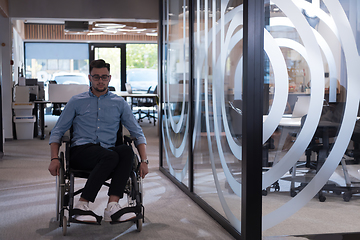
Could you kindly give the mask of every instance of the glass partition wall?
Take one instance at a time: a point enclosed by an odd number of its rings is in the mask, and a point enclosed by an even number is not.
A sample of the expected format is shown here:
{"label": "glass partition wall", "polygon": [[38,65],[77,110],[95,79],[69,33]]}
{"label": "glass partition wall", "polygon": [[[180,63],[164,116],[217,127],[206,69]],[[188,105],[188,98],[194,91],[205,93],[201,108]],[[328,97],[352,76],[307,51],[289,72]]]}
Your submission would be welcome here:
{"label": "glass partition wall", "polygon": [[[162,141],[162,168],[172,175],[175,179],[202,199],[205,205],[214,209],[221,217],[230,221],[233,228],[240,233],[240,180],[241,176],[242,104],[242,1],[236,1],[223,5],[227,1],[209,1],[199,0],[190,5],[188,0],[163,1],[163,22],[162,49],[163,53],[162,60],[162,91],[163,113],[161,125]],[[190,8],[194,11],[191,17]],[[192,48],[188,45],[192,42]]]}
{"label": "glass partition wall", "polygon": [[359,175],[358,142],[354,129],[359,107],[359,91],[360,1],[342,0],[321,0],[304,1],[300,0],[286,1],[273,0],[265,4],[265,20],[264,42],[265,60],[264,99],[269,99],[264,104],[263,142],[267,147],[267,161],[264,166],[263,183],[264,194],[263,201],[263,223],[264,235],[291,235],[346,232],[359,232],[360,228],[351,224],[358,217],[352,213],[357,207],[355,203],[359,198]]}
{"label": "glass partition wall", "polygon": [[[161,138],[161,169],[166,173],[210,214],[235,236],[243,236],[245,207],[252,204],[247,200],[242,204],[250,190],[244,190],[244,176],[262,174],[262,186],[254,191],[262,192],[262,200],[257,207],[263,210],[260,223],[263,237],[346,232],[360,232],[357,222],[357,215],[351,212],[357,211],[360,188],[360,164],[359,136],[357,124],[359,104],[359,90],[360,2],[350,0],[280,0],[264,1],[261,11],[263,42],[255,42],[257,36],[253,33],[254,42],[245,41],[246,28],[253,22],[246,22],[252,9],[243,4],[253,1],[203,0],[192,1],[182,0],[162,0],[161,64],[162,88],[160,99],[162,105]],[[245,126],[249,126],[248,106],[257,106],[246,101],[249,90],[260,87],[261,94],[252,101],[261,101],[261,113],[254,121],[262,131],[262,157],[247,159],[247,147],[253,143]],[[260,85],[249,85],[254,79],[247,77],[247,66],[263,66],[264,73]],[[254,43],[258,49],[263,49],[263,58],[256,56],[254,60],[246,53]],[[262,170],[250,170],[245,166],[252,161],[261,164]]]}
{"label": "glass partition wall", "polygon": [[194,30],[195,61],[194,70],[194,131],[193,135],[194,163],[194,192],[223,216],[227,218],[240,232],[240,209],[242,136],[242,54],[242,6],[235,1],[222,5],[227,1],[198,1],[195,9]]}
{"label": "glass partition wall", "polygon": [[189,16],[188,1],[178,0],[174,1],[168,1],[164,6],[166,13],[166,20],[167,24],[164,26],[163,43],[163,48],[164,56],[163,60],[164,64],[162,96],[163,102],[162,131],[161,131],[163,142],[163,167],[169,171],[177,180],[187,186],[189,174],[188,169],[188,145],[189,123],[189,71],[190,67],[189,62]]}

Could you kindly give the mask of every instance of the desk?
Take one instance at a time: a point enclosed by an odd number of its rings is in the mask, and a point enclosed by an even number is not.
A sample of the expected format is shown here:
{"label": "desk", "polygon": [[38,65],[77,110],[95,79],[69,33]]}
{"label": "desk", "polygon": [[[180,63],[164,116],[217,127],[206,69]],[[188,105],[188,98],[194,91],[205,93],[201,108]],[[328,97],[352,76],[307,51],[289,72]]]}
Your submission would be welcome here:
{"label": "desk", "polygon": [[[279,155],[281,155],[277,153],[281,152],[284,145],[287,137],[290,132],[297,132],[300,130],[301,126],[301,117],[294,117],[294,118],[285,116],[287,117],[282,117],[278,125],[281,130],[281,133],[278,145],[278,151],[276,152],[273,164],[275,165],[280,159],[279,160]],[[263,117],[263,121],[265,121],[267,117],[267,115],[264,115]]]}
{"label": "desk", "polygon": [[298,133],[301,127],[301,117],[292,118],[290,117],[283,117],[279,123],[279,127],[281,128],[281,135],[279,140],[278,149],[278,150],[275,156],[274,163],[272,164],[276,164],[279,160],[279,156],[278,151],[280,151],[281,152],[284,145],[287,137],[289,133],[294,132]]}
{"label": "desk", "polygon": [[[329,138],[335,137],[336,132],[340,125],[341,124],[329,121],[320,121],[318,125],[317,129],[313,137],[318,137],[322,139],[322,145],[319,150],[318,157],[317,172],[325,161],[329,152],[330,147],[329,142]],[[279,123],[279,126],[282,130],[278,146],[278,150],[275,156],[274,165],[279,162],[278,152],[282,150],[284,144],[288,134],[291,132],[298,132],[301,127],[301,117],[291,118],[293,117],[283,117]],[[265,121],[267,117],[265,114],[262,119]],[[330,131],[335,133],[329,135]]]}
{"label": "desk", "polygon": [[129,97],[134,98],[154,98],[158,97],[158,95],[154,93],[129,93],[126,91],[121,91],[119,92],[115,92],[116,95],[121,96],[125,98]]}

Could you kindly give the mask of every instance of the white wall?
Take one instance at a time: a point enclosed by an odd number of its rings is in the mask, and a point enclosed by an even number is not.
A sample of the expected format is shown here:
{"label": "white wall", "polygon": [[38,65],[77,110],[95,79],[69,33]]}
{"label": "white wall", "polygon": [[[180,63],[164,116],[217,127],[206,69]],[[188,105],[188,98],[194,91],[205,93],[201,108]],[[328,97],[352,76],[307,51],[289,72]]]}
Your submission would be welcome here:
{"label": "white wall", "polygon": [[20,35],[14,27],[13,30],[13,56],[14,66],[13,68],[14,72],[14,76],[13,80],[16,85],[18,82],[18,69],[24,69],[24,64],[25,66],[24,59],[24,42]]}
{"label": "white wall", "polygon": [[2,61],[2,110],[3,118],[4,134],[5,138],[13,138],[12,129],[12,73],[11,69],[10,60],[12,59],[11,54],[11,48],[12,44],[11,35],[12,30],[11,29],[11,24],[9,18],[5,18],[0,15],[0,27],[1,31],[0,38],[0,46],[2,49],[2,55],[1,53]]}

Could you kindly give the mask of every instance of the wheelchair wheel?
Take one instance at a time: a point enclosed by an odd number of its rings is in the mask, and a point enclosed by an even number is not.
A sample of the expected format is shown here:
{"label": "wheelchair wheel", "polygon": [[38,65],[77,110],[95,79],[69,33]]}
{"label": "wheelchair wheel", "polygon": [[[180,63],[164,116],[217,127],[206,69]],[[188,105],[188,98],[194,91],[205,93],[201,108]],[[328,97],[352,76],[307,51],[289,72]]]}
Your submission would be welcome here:
{"label": "wheelchair wheel", "polygon": [[58,198],[57,200],[58,204],[57,211],[59,223],[60,227],[64,227],[63,224],[63,220],[64,216],[66,218],[64,215],[64,205],[65,187],[65,180],[64,161],[64,155],[61,151],[59,161],[60,159],[60,166],[58,180],[58,187],[57,185],[58,191]]}
{"label": "wheelchair wheel", "polygon": [[60,221],[60,211],[61,207],[60,200],[61,196],[60,187],[60,177],[58,176],[56,176],[56,195],[57,193],[56,200],[56,221]]}
{"label": "wheelchair wheel", "polygon": [[63,236],[65,236],[67,232],[67,220],[66,216],[63,216],[62,219],[62,230]]}
{"label": "wheelchair wheel", "polygon": [[142,219],[137,219],[136,222],[137,231],[140,232],[142,231],[142,222],[143,224]]}
{"label": "wheelchair wheel", "polygon": [[[132,172],[129,179],[128,184],[129,189],[128,194],[128,205],[131,206],[140,206],[141,209],[143,209],[142,202],[142,178],[136,174],[137,173]],[[140,218],[135,220],[134,222],[136,223],[137,231],[140,232],[142,231],[142,227],[144,216]],[[142,213],[144,212],[140,213],[138,214],[144,214]]]}
{"label": "wheelchair wheel", "polygon": [[[143,209],[143,191],[142,178],[139,176],[137,176],[137,180],[136,185],[137,183],[137,188],[138,192],[136,198],[136,204],[140,205]],[[141,217],[143,218],[137,219],[136,224],[138,233],[142,231],[142,225],[144,220],[144,216]],[[143,210],[142,213],[143,214],[144,214]]]}
{"label": "wheelchair wheel", "polygon": [[137,178],[138,190],[140,198],[139,200],[141,205],[142,203],[143,205],[143,187],[142,178],[139,176],[137,176],[138,180]]}

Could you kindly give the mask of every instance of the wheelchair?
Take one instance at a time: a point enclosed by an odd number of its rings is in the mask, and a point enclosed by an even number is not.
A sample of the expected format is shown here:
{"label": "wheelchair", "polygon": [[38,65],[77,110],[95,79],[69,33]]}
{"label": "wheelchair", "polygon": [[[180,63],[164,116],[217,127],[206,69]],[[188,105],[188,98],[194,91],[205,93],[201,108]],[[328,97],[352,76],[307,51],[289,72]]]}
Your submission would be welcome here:
{"label": "wheelchair", "polygon": [[[69,157],[70,149],[70,139],[72,135],[72,131],[70,129],[70,136],[64,136],[61,143],[65,145],[65,154],[62,150],[59,155],[60,166],[59,175],[56,179],[56,191],[57,195],[56,212],[56,219],[59,223],[59,227],[61,227],[63,235],[65,236],[67,231],[67,227],[70,227],[70,222],[77,222],[73,217],[74,197],[82,192],[83,188],[76,191],[74,190],[75,178],[83,178],[87,179],[91,171],[85,171],[72,169],[69,163],[70,155]],[[127,210],[136,213],[136,218],[129,220],[136,223],[137,230],[139,233],[142,229],[142,225],[144,221],[144,215],[143,196],[142,179],[138,171],[140,164],[140,160],[137,154],[134,153],[133,165],[132,170],[124,191],[124,195],[126,195],[128,204]],[[126,135],[123,138],[122,131],[122,126],[120,126],[117,136],[117,141],[115,145],[117,146],[124,143],[129,146],[133,145],[134,138]],[[111,185],[107,181],[102,184],[108,187]],[[97,218],[98,224],[100,224],[101,219]],[[118,222],[110,222],[111,225]]]}

